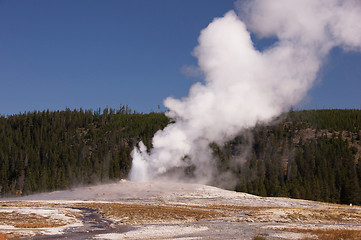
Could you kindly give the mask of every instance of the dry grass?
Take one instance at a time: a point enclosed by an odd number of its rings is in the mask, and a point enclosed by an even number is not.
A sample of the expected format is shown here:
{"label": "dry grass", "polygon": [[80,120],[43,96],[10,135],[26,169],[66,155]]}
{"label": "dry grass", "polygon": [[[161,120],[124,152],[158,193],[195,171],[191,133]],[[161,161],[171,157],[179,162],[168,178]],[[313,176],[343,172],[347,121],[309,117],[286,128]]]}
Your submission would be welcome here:
{"label": "dry grass", "polygon": [[21,239],[33,237],[35,235],[32,233],[16,232],[9,232],[7,233],[0,233],[0,240],[6,240]]}
{"label": "dry grass", "polygon": [[[303,233],[308,233],[318,239],[332,240],[335,239],[361,239],[361,231],[351,229],[351,227],[345,230],[342,225],[338,228],[326,229],[326,225],[323,229],[302,229],[301,224],[308,224],[319,223],[331,225],[336,224],[361,224],[361,208],[336,205],[319,205],[320,207],[315,209],[311,208],[297,208],[262,206],[248,206],[213,204],[205,205],[164,204],[160,205],[129,204],[112,202],[98,202],[64,203],[28,202],[2,202],[0,205],[3,209],[10,208],[50,208],[67,209],[64,207],[81,207],[95,209],[106,217],[114,220],[119,224],[151,224],[174,223],[185,223],[202,220],[222,218],[227,221],[242,222],[266,222],[289,223],[300,223],[300,225],[294,228],[280,228],[281,231]],[[0,212],[0,225],[10,225],[15,227],[29,230],[33,229],[55,227],[67,224],[66,222],[35,214],[24,214],[15,211],[11,212]],[[15,239],[21,237],[13,232],[9,232],[3,231],[0,235],[0,239]],[[65,215],[72,218],[76,218],[76,213],[65,211]],[[256,237],[263,237],[259,235]]]}
{"label": "dry grass", "polygon": [[3,225],[9,225],[13,226],[17,228],[42,228],[57,227],[66,225],[67,223],[64,222],[47,216],[47,217],[39,215],[33,213],[29,214],[24,214],[13,211],[14,212],[0,212],[0,223]]}
{"label": "dry grass", "polygon": [[361,223],[361,210],[359,209],[347,209],[343,208],[343,209],[339,208],[335,208],[333,209],[329,209],[313,210],[311,214],[309,215],[314,219],[316,219],[328,221],[347,222]]}
{"label": "dry grass", "polygon": [[[21,213],[22,209],[33,209],[36,211],[39,209],[44,208],[48,209],[53,208],[53,204],[50,204],[38,202],[2,202],[0,205],[1,209],[7,210],[12,209],[14,210],[10,211],[6,211],[0,212],[0,225],[8,225],[17,228],[16,230],[6,229],[2,229],[0,233],[0,240],[5,239],[18,239],[31,237],[37,234],[45,228],[49,228],[60,227],[69,224],[72,220],[64,220],[52,218],[51,216],[43,216],[39,214],[33,213],[26,213],[28,214]],[[74,219],[76,217],[74,212],[68,212],[64,215]]]}
{"label": "dry grass", "polygon": [[9,236],[5,233],[0,233],[0,240],[4,240],[9,239]]}
{"label": "dry grass", "polygon": [[267,210],[274,209],[288,209],[290,208],[283,207],[265,206],[248,206],[230,205],[209,205],[207,206],[208,208],[224,210],[237,211],[255,211],[255,212]]}
{"label": "dry grass", "polygon": [[336,223],[355,224],[361,224],[361,211],[358,209],[334,208],[330,208],[328,209],[293,209],[285,210],[286,218],[292,221],[314,222],[333,223],[338,222]]}
{"label": "dry grass", "polygon": [[121,224],[153,223],[178,222],[189,222],[202,220],[207,219],[211,219],[228,216],[228,215],[215,210],[189,206],[169,205],[164,206],[156,205],[125,204],[117,203],[87,203],[85,204],[77,204],[77,206],[91,208],[97,210],[105,216],[117,220]]}
{"label": "dry grass", "polygon": [[238,218],[238,221],[253,222],[266,222],[270,221],[281,222],[292,222],[315,223],[321,222],[326,223],[330,223],[359,224],[361,223],[361,208],[334,207],[329,206],[324,208],[315,209],[307,208],[290,208],[286,207],[248,206],[220,205],[209,205],[208,208],[222,211],[227,212],[230,214],[235,213],[242,213],[246,216]]}
{"label": "dry grass", "polygon": [[[306,229],[288,228],[284,228],[281,230],[285,231],[302,233],[306,233],[311,234],[317,236],[317,240],[337,240],[341,239],[346,240],[350,240],[361,239],[361,232],[360,230],[346,229]],[[305,240],[312,239],[316,239],[314,238],[305,238]]]}
{"label": "dry grass", "polygon": [[0,203],[0,207],[40,207],[46,205],[50,205],[40,202],[22,201],[8,201],[6,202],[2,202]]}
{"label": "dry grass", "polygon": [[312,232],[313,234],[317,235],[319,240],[333,240],[344,239],[344,240],[348,239],[352,240],[351,239],[355,240],[356,239],[361,239],[361,231],[357,230],[343,230],[340,229],[336,230],[319,230]]}

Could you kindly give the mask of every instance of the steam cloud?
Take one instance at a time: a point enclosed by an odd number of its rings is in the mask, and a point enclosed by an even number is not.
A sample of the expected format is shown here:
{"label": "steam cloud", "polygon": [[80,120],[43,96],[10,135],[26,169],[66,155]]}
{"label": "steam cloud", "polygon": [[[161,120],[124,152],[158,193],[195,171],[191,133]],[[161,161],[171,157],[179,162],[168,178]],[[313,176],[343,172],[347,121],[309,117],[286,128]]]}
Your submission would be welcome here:
{"label": "steam cloud", "polygon": [[[174,168],[194,165],[198,182],[207,183],[216,173],[210,143],[224,144],[245,129],[253,127],[258,123],[267,123],[300,101],[311,87],[323,62],[332,48],[337,46],[347,50],[361,51],[361,2],[354,0],[347,1],[341,0],[279,0],[275,1],[265,0],[254,0],[250,1],[239,1],[235,3],[238,14],[232,9],[221,18],[216,18],[208,27],[201,31],[199,42],[193,53],[198,59],[199,68],[204,73],[205,83],[195,83],[191,88],[188,96],[181,99],[167,98],[164,103],[169,110],[167,116],[176,121],[156,133],[153,139],[153,148],[148,155],[145,147],[142,143],[132,152],[133,164],[130,175],[131,180],[149,180]],[[274,44],[261,52],[255,49],[251,38],[250,31],[260,37],[274,37],[278,39]]]}

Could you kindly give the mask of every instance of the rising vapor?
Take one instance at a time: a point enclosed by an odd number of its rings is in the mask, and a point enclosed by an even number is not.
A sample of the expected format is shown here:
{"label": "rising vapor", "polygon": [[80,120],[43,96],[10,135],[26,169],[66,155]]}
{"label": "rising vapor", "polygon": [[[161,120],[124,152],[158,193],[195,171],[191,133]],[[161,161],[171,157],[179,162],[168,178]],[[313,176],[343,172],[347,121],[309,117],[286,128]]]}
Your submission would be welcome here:
{"label": "rising vapor", "polygon": [[[347,1],[335,0],[279,0],[275,1],[265,0],[253,0],[235,2],[236,11],[231,10],[221,18],[216,18],[201,32],[198,45],[194,50],[193,55],[198,58],[198,65],[204,76],[206,82],[193,84],[187,97],[181,99],[167,98],[163,104],[170,110],[166,115],[175,121],[154,135],[152,148],[149,154],[142,143],[132,152],[133,164],[130,175],[131,180],[150,180],[172,169],[193,166],[197,182],[207,183],[217,174],[209,143],[215,143],[222,145],[246,129],[252,128],[257,124],[269,122],[286,110],[301,101],[311,87],[323,62],[332,48],[340,47],[347,51],[351,50],[360,51],[361,43],[361,2],[354,0]],[[273,37],[278,40],[273,45],[262,51],[255,49],[251,37],[251,32],[260,37]]]}

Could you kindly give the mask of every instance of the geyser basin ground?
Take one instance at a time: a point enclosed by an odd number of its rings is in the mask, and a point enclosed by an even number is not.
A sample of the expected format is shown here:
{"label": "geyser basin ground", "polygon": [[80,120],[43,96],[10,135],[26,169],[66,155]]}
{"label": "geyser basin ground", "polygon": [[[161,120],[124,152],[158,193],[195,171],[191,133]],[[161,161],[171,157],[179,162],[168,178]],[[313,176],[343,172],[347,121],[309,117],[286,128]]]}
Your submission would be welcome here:
{"label": "geyser basin ground", "polygon": [[[137,182],[121,181],[116,183],[80,188],[74,188],[73,190],[39,194],[11,200],[7,199],[0,203],[0,233],[5,234],[9,237],[28,237],[38,235],[46,235],[31,238],[36,239],[62,238],[69,237],[73,239],[173,239],[251,239],[255,236],[262,236],[268,239],[296,239],[311,238],[336,236],[355,238],[361,237],[361,208],[353,206],[337,205],[308,201],[283,198],[265,198],[243,193],[238,193],[204,185],[167,182]],[[100,215],[95,213],[92,209],[96,210]]]}

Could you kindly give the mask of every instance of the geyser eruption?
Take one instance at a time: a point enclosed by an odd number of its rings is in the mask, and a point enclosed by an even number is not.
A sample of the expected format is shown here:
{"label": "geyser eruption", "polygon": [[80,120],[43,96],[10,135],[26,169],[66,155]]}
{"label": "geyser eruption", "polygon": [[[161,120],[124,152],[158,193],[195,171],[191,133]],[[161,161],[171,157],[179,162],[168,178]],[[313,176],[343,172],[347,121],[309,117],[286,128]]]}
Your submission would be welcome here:
{"label": "geyser eruption", "polygon": [[[131,180],[148,180],[178,167],[193,166],[197,181],[205,183],[216,175],[215,165],[209,143],[224,144],[245,129],[251,128],[260,123],[267,123],[300,101],[311,87],[323,62],[331,49],[338,46],[346,50],[361,50],[361,2],[354,0],[347,1],[335,0],[280,0],[276,1],[260,0],[235,2],[239,15],[232,9],[221,18],[216,18],[200,33],[199,42],[193,53],[198,59],[198,64],[205,77],[205,83],[197,83],[192,86],[187,97],[181,99],[167,98],[164,103],[169,110],[167,115],[175,121],[154,135],[152,148],[149,154],[142,143],[132,152],[133,162],[130,176]],[[272,37],[278,40],[273,45],[262,51],[255,49],[251,36],[251,32],[260,37]]]}

